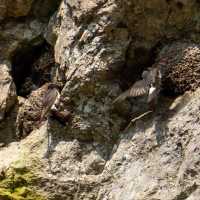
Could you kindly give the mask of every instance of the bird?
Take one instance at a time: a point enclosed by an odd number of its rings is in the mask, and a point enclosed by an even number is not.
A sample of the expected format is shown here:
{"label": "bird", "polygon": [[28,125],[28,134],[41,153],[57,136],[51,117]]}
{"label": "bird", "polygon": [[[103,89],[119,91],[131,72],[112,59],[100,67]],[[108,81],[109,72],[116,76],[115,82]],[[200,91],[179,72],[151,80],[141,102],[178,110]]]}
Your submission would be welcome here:
{"label": "bird", "polygon": [[50,83],[48,86],[46,91],[43,97],[42,102],[42,109],[40,118],[38,126],[39,129],[41,125],[42,120],[43,122],[46,117],[47,117],[47,150],[44,156],[44,158],[48,158],[49,154],[50,155],[52,148],[52,134],[49,129],[49,124],[48,117],[50,113],[50,111],[57,110],[56,106],[58,103],[60,99],[59,85],[58,87],[58,85],[54,83]]}
{"label": "bird", "polygon": [[47,90],[44,95],[42,101],[42,109],[40,118],[40,122],[38,123],[41,123],[48,115],[51,110],[56,110],[56,105],[58,104],[60,97],[59,87],[58,85],[54,83],[50,83],[48,86]]}
{"label": "bird", "polygon": [[147,95],[147,103],[153,108],[154,108],[157,101],[157,98],[160,91],[161,83],[161,77],[162,79],[161,71],[159,67],[149,67],[148,69],[143,71],[142,75],[142,79],[135,82],[131,87],[116,98],[113,102],[113,103],[120,102],[124,100],[128,97],[135,97]]}

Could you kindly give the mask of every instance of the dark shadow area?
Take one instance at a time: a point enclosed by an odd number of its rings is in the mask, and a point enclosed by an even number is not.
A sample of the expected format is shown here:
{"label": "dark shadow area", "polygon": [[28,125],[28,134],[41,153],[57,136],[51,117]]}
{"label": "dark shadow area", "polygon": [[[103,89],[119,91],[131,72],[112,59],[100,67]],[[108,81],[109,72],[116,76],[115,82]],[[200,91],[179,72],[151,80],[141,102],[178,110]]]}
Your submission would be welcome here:
{"label": "dark shadow area", "polygon": [[[143,47],[134,48],[134,44],[130,44],[127,50],[126,55],[126,62],[123,67],[121,72],[118,74],[119,78],[118,82],[120,87],[123,91],[125,91],[133,85],[136,81],[141,80],[142,76],[142,72],[146,69],[156,64],[157,60],[158,54],[163,47],[164,46],[164,42],[162,41],[158,41],[156,45],[155,45],[150,49]],[[121,109],[125,108],[119,104],[114,105],[114,107],[113,111],[118,113],[121,117],[125,118],[126,122],[121,126],[121,130],[122,132],[133,118],[138,116],[144,112],[148,111],[148,106],[146,102],[144,100],[144,104],[142,107],[140,102],[141,98],[142,97],[127,97],[128,102],[129,101],[130,105],[141,107],[141,109],[137,109],[137,111],[133,113],[131,112],[126,112],[125,116],[123,111],[121,114]]]}
{"label": "dark shadow area", "polygon": [[176,5],[178,8],[178,9],[182,10],[184,6],[185,5],[181,2],[177,2]]}
{"label": "dark shadow area", "polygon": [[17,17],[18,18],[12,17],[8,17],[10,16],[7,17],[1,21],[0,22],[1,27],[4,28],[5,25],[11,23],[17,23],[15,24],[20,23],[26,23],[26,21],[28,21],[27,17],[23,16]]}
{"label": "dark shadow area", "polygon": [[123,91],[127,89],[136,81],[140,79],[141,79],[142,72],[149,67],[153,66],[156,62],[157,61],[156,59],[158,54],[164,45],[170,41],[158,41],[151,49],[143,47],[144,46],[138,47],[135,48],[134,43],[130,43],[126,53],[126,61],[120,72],[118,72],[119,76],[119,80],[120,86]]}
{"label": "dark shadow area", "polygon": [[200,5],[200,0],[196,0],[196,2],[198,5],[199,7]]}
{"label": "dark shadow area", "polygon": [[167,4],[168,3],[172,2],[172,0],[166,0]]}
{"label": "dark shadow area", "polygon": [[5,114],[5,116],[4,120],[0,122],[0,148],[5,146],[11,143],[11,142],[15,142],[19,140],[18,139],[16,135],[16,123],[17,115],[19,108],[18,102],[16,102],[15,106],[12,107],[10,111]]}
{"label": "dark shadow area", "polygon": [[32,68],[31,67],[35,60],[38,59],[41,54],[43,50],[43,44],[36,46],[31,46],[24,44],[26,45],[22,45],[21,48],[17,49],[12,58],[12,76],[14,80],[17,90],[17,94],[21,96],[25,96],[22,94],[20,94],[20,90],[22,86],[25,81],[26,77],[30,76],[32,72]]}
{"label": "dark shadow area", "polygon": [[126,62],[120,73],[120,85],[123,91],[124,90],[125,90],[131,86],[135,81],[140,79],[143,71],[145,69],[153,64],[155,59],[155,55],[154,50],[150,50],[143,47],[134,48],[133,44],[130,44],[129,48],[127,49],[126,58]]}
{"label": "dark shadow area", "polygon": [[[50,54],[52,53],[52,55],[46,56],[46,51],[47,53],[51,51],[52,51],[48,44],[44,41],[43,42],[38,44],[39,45],[24,44],[18,49],[15,52],[11,60],[12,60],[12,76],[14,80],[16,87],[17,91],[17,95],[25,97],[30,94],[31,91],[39,87],[46,82],[50,81],[51,76],[50,78],[51,67],[54,63],[53,52],[49,53]],[[48,73],[44,73],[47,71],[48,69]]]}
{"label": "dark shadow area", "polygon": [[60,4],[61,0],[37,0],[35,1],[34,2],[34,6],[33,4],[31,14],[39,20],[46,22],[49,20],[50,16],[52,16],[52,15],[58,8]]}

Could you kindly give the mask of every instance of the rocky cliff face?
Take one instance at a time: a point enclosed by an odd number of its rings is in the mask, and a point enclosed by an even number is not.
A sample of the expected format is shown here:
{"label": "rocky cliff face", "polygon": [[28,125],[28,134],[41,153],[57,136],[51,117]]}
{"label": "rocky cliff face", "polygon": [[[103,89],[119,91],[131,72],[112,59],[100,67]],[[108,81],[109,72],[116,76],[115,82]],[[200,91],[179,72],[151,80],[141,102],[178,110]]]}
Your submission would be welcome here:
{"label": "rocky cliff face", "polygon": [[[200,2],[196,0],[157,0],[145,1],[129,0],[125,2],[121,0],[85,0],[77,1],[27,0],[8,1],[0,0],[0,86],[1,90],[0,107],[0,199],[41,199],[64,200],[68,199],[129,200],[198,200],[200,195],[199,184],[200,165],[199,152],[199,114],[200,50],[199,44],[200,18]],[[161,65],[163,74],[162,83],[162,89],[155,112],[140,118],[138,116],[149,110],[145,98],[132,98],[119,103],[113,103],[115,98],[140,78],[143,70],[152,66],[156,67]],[[58,106],[61,113],[67,110],[71,113],[70,119],[64,122],[52,117],[38,125],[42,107],[42,98],[49,82],[56,82],[61,88],[61,100]]]}

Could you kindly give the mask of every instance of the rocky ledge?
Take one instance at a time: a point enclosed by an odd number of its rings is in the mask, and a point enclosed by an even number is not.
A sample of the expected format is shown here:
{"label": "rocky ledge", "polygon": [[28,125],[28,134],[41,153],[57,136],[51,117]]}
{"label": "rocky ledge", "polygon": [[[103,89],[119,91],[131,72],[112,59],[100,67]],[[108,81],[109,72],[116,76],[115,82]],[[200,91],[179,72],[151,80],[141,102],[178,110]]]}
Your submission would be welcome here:
{"label": "rocky ledge", "polygon": [[[196,0],[156,0],[146,1],[126,0],[92,0],[68,1],[38,0],[9,1],[1,0],[0,5],[0,86],[1,90],[0,105],[0,199],[33,200],[64,200],[68,199],[81,200],[91,199],[110,200],[199,200],[200,192],[199,182],[200,168],[199,124],[200,92],[199,86],[200,82],[200,36],[200,2]],[[151,66],[156,67],[161,66],[163,74],[162,79],[162,85],[155,111],[143,116],[149,109],[145,98],[128,98],[121,102],[113,103],[116,98],[136,81],[140,79],[143,71]],[[43,103],[43,97],[50,82],[56,83],[60,89],[60,100],[58,104],[59,113],[53,114],[39,124]],[[70,117],[63,121],[59,118],[66,112],[70,113]]]}

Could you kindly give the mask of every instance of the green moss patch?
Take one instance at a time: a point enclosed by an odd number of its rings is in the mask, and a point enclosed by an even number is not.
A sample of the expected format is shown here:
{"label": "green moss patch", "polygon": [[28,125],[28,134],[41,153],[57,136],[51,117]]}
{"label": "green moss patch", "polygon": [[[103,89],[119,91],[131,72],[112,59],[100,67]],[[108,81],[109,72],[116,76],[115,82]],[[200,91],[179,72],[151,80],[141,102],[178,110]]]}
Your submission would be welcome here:
{"label": "green moss patch", "polygon": [[31,172],[26,168],[24,167],[20,168],[12,168],[6,171],[4,177],[1,177],[0,184],[0,199],[3,200],[44,200],[45,198],[43,197],[34,190],[33,185],[36,185],[38,178]]}

